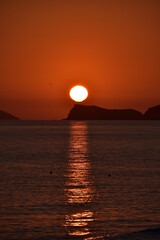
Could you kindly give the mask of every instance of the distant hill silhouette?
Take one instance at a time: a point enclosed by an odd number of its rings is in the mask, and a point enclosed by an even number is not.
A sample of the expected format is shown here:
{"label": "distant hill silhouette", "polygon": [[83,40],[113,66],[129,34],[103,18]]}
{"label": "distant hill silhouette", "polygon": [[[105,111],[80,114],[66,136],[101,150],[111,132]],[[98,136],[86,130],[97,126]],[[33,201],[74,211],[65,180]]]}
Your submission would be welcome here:
{"label": "distant hill silhouette", "polygon": [[18,120],[20,119],[4,111],[0,110],[0,120]]}
{"label": "distant hill silhouette", "polygon": [[149,108],[144,115],[140,112],[136,110],[132,109],[107,109],[96,106],[87,106],[80,104],[75,104],[73,108],[70,111],[66,120],[160,120],[160,105],[155,107]]}
{"label": "distant hill silhouette", "polygon": [[150,108],[145,112],[144,117],[145,119],[150,120],[160,120],[160,105],[156,106]]}
{"label": "distant hill silhouette", "polygon": [[67,119],[70,120],[139,120],[143,118],[143,116],[140,112],[133,109],[106,109],[96,106],[87,106],[79,104],[75,104],[75,105],[71,110],[68,115]]}

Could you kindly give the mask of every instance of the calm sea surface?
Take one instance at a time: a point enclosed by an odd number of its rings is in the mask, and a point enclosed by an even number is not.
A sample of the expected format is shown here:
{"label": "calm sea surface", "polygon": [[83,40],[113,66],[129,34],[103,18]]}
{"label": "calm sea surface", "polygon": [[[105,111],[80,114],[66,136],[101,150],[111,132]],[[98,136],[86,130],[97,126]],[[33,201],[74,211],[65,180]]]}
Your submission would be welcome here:
{"label": "calm sea surface", "polygon": [[14,122],[0,122],[0,239],[6,240],[41,239],[110,239],[113,235],[118,240],[118,235],[147,229],[160,227],[160,121],[85,121],[81,122],[67,121],[16,121]]}

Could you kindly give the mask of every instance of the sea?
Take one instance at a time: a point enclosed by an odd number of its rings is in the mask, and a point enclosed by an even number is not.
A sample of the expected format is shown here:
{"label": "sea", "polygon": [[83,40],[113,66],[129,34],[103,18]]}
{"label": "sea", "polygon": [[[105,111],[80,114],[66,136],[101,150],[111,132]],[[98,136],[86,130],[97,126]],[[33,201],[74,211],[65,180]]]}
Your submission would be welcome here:
{"label": "sea", "polygon": [[160,239],[160,121],[63,121],[0,121],[0,240],[32,240],[81,239],[88,240],[101,239],[128,240],[149,239],[156,240]]}

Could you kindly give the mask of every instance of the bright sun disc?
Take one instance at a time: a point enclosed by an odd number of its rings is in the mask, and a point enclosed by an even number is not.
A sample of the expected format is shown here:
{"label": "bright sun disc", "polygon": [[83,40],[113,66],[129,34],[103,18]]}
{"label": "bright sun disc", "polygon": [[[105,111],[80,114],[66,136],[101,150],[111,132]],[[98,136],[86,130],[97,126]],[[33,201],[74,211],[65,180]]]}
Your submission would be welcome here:
{"label": "bright sun disc", "polygon": [[88,96],[88,92],[86,88],[82,86],[78,85],[74,87],[70,90],[70,95],[71,99],[72,99],[77,102],[81,102],[84,101],[87,97]]}

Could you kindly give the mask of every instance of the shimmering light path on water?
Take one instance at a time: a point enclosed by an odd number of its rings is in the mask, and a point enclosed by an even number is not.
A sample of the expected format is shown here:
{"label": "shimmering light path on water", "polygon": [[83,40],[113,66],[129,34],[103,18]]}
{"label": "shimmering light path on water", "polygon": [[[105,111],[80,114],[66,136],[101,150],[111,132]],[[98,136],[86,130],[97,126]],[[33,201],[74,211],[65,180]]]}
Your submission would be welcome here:
{"label": "shimmering light path on water", "polygon": [[88,150],[88,139],[87,135],[88,133],[87,124],[85,123],[80,125],[74,124],[71,125],[71,131],[69,143],[69,153],[68,155],[69,159],[68,168],[68,172],[66,176],[66,191],[67,205],[73,204],[76,205],[80,205],[81,207],[77,207],[77,211],[75,208],[75,212],[69,215],[66,215],[66,228],[69,236],[83,236],[91,234],[89,226],[94,220],[93,212],[89,208],[84,205],[87,203],[91,203],[93,199],[94,195],[94,184],[92,181],[90,160]]}

